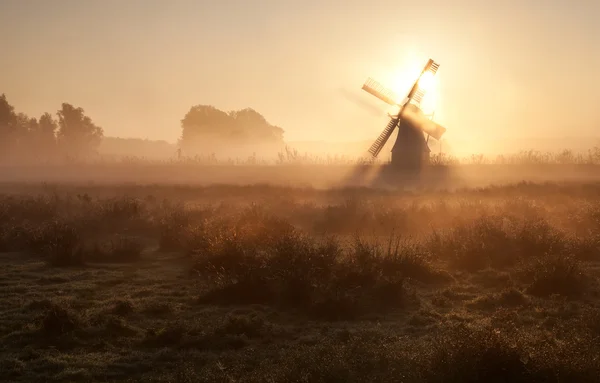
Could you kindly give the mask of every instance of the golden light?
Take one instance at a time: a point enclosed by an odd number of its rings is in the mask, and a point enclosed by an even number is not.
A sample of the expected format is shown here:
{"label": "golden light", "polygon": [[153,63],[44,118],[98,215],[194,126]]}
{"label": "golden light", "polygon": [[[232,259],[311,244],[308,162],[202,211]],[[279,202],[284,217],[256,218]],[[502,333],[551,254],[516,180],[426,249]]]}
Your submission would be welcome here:
{"label": "golden light", "polygon": [[399,102],[407,95],[422,70],[422,63],[415,59],[407,61],[390,75],[385,83],[385,84],[398,95],[401,99]]}
{"label": "golden light", "polygon": [[421,79],[421,81],[425,80],[425,84],[421,83],[419,84],[427,90],[425,96],[421,102],[421,110],[426,114],[430,114],[434,112],[437,108],[439,103],[439,94],[440,96],[439,87],[439,72],[435,76],[429,72],[425,72],[429,75],[425,79],[425,74]]}
{"label": "golden light", "polygon": [[421,77],[419,80],[419,87],[423,89],[427,92],[429,92],[433,86],[434,85],[435,75],[431,72],[430,71],[426,71]]}
{"label": "golden light", "polygon": [[[401,103],[405,98],[415,82],[421,74],[425,60],[424,56],[411,53],[406,55],[402,62],[394,65],[394,72],[389,72],[389,76],[381,76],[383,84],[394,92],[398,98],[397,102]],[[421,110],[426,114],[430,114],[435,110],[438,103],[439,89],[439,79],[438,81],[439,72],[434,75],[432,72],[426,71],[421,77],[419,81],[419,86],[425,89],[426,93],[420,105]],[[398,107],[393,106],[386,112],[393,115],[398,113]]]}

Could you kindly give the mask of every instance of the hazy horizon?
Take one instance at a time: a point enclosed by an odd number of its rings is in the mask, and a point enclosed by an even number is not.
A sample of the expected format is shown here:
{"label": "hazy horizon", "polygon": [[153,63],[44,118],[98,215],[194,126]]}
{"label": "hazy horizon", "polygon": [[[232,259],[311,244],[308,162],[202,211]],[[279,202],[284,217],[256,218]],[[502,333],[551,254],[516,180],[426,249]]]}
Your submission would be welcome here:
{"label": "hazy horizon", "polygon": [[[374,0],[367,3],[352,1],[205,1],[86,1],[57,0],[52,2],[3,0],[0,4],[0,33],[7,37],[0,66],[0,93],[5,93],[17,110],[35,116],[58,110],[62,101],[81,106],[104,131],[106,136],[146,138],[174,142],[181,133],[179,122],[192,105],[209,104],[223,110],[252,107],[265,116],[270,123],[283,127],[286,141],[353,141],[374,139],[384,127],[386,107],[359,89],[367,76],[403,90],[412,79],[405,74],[432,57],[441,64],[437,85],[436,120],[448,128],[447,139],[485,141],[513,137],[594,137],[600,126],[600,109],[596,108],[600,85],[600,76],[588,73],[600,64],[600,27],[593,24],[600,12],[600,5],[551,0],[542,5],[522,2],[454,1],[452,5],[439,0],[422,3]],[[350,93],[381,110],[380,116],[352,102],[343,92]]]}

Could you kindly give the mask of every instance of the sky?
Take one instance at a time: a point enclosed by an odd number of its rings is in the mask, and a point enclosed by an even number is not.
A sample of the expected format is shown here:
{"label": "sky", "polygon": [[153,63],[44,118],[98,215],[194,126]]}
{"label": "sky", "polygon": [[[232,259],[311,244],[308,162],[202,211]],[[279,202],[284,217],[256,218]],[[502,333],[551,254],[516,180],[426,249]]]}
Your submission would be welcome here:
{"label": "sky", "polygon": [[85,0],[0,0],[0,90],[19,111],[35,116],[58,110],[63,101],[82,107],[108,136],[135,137],[176,141],[180,134],[180,121],[192,105],[209,104],[225,111],[251,107],[263,114],[270,123],[284,128],[286,140],[326,140],[343,141],[375,139],[387,122],[386,105],[359,89],[369,76],[403,93],[407,93],[413,71],[432,57],[440,66],[430,104],[435,105],[435,120],[446,127],[448,139],[494,140],[505,137],[592,136],[600,133],[600,74],[593,69],[600,67],[600,0],[431,0],[425,1],[383,0]]}

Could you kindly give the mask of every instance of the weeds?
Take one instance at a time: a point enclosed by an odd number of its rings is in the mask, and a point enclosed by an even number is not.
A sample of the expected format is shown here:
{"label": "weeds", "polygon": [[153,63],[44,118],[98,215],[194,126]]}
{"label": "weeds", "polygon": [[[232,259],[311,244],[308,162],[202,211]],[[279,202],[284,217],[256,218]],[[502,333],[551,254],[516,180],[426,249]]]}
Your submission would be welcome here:
{"label": "weeds", "polygon": [[0,245],[3,318],[0,324],[2,347],[0,379],[12,381],[66,380],[199,381],[376,381],[380,382],[505,381],[594,381],[598,375],[598,235],[598,185],[520,184],[510,186],[416,193],[362,189],[320,190],[266,186],[152,187],[65,186],[35,194],[0,196]]}

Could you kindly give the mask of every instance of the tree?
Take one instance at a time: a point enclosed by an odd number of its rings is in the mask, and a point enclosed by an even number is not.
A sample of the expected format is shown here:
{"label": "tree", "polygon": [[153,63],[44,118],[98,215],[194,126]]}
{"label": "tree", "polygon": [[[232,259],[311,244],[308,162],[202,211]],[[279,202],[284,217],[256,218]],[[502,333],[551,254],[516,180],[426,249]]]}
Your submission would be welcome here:
{"label": "tree", "polygon": [[250,108],[226,113],[210,105],[197,105],[192,107],[181,121],[182,131],[180,144],[185,150],[196,149],[213,152],[224,151],[233,148],[237,150],[241,148],[247,148],[251,149],[273,144],[283,144],[283,129],[269,124],[261,114]]}
{"label": "tree", "polygon": [[24,158],[26,154],[33,154],[30,151],[31,147],[35,140],[38,128],[38,122],[36,118],[30,118],[27,114],[23,113],[18,113],[16,118],[17,122],[17,131],[18,145],[21,150],[20,156]]}
{"label": "tree", "polygon": [[55,144],[56,134],[58,127],[56,120],[55,121],[50,113],[44,113],[39,120],[39,133],[42,138],[43,136],[43,141],[49,144]]}
{"label": "tree", "polygon": [[29,125],[28,138],[30,147],[38,159],[48,159],[52,157],[56,154],[56,136],[55,136],[58,125],[50,113],[44,113],[38,121],[31,119]]}
{"label": "tree", "polygon": [[16,119],[16,115],[13,106],[9,104],[5,94],[0,94],[0,128],[3,133],[8,127],[13,125]]}
{"label": "tree", "polygon": [[199,144],[203,141],[212,141],[218,137],[224,137],[231,125],[230,117],[224,112],[210,105],[197,105],[192,107],[181,121],[182,130],[181,141],[182,145],[188,148]]}
{"label": "tree", "polygon": [[17,138],[17,116],[12,105],[9,104],[5,94],[1,94],[0,97],[0,157],[5,158],[9,156],[14,149]]}
{"label": "tree", "polygon": [[57,134],[57,143],[62,151],[70,156],[81,157],[87,157],[96,151],[103,137],[103,129],[93,123],[90,117],[86,116],[84,110],[79,107],[77,108],[72,105],[64,102],[61,109],[57,112],[59,128]]}
{"label": "tree", "polygon": [[284,132],[282,128],[269,124],[263,116],[252,108],[247,108],[242,110],[229,112],[229,116],[233,119],[234,127],[234,134],[238,134],[245,139],[262,142],[283,142],[283,134]]}

